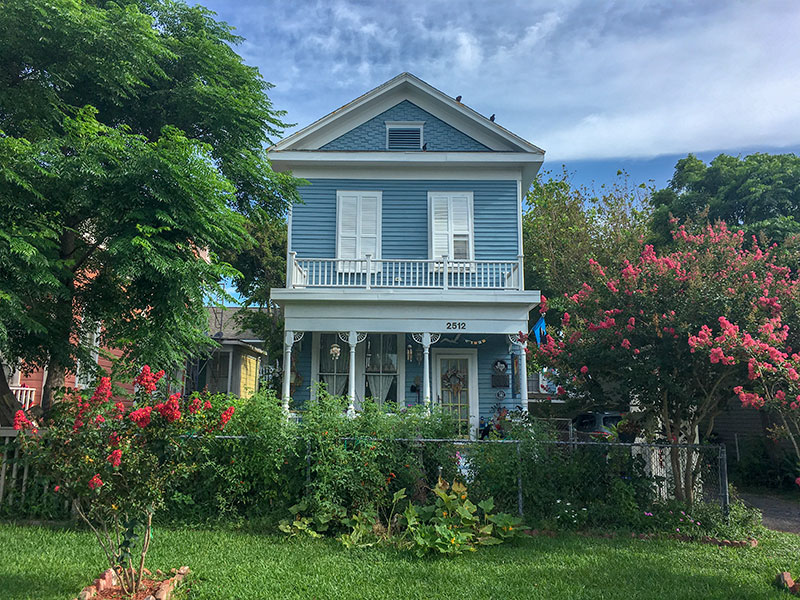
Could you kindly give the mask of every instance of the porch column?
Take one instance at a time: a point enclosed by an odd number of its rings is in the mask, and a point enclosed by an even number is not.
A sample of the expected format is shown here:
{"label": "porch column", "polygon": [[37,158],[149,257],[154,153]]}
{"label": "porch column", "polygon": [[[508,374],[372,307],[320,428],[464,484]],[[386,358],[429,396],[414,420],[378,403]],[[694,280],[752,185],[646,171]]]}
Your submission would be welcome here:
{"label": "porch column", "polygon": [[291,354],[294,341],[294,331],[285,330],[284,344],[283,367],[282,394],[282,404],[284,413],[288,416],[289,410],[290,391],[291,363]]}
{"label": "porch column", "polygon": [[[508,341],[517,348],[519,352],[519,379],[520,399],[522,403],[527,402],[528,398],[527,371],[527,356],[526,354],[527,342],[520,339],[519,334],[508,334]],[[523,406],[523,410],[527,407]]]}
{"label": "porch column", "polygon": [[523,410],[527,410],[528,392],[527,365],[527,354],[526,350],[527,346],[527,342],[519,342],[520,356],[520,387],[522,406]]}
{"label": "porch column", "polygon": [[284,344],[283,369],[282,392],[282,402],[284,414],[288,416],[289,412],[289,406],[291,387],[291,356],[294,343],[299,342],[302,338],[305,332],[296,332],[289,330],[285,331]]}
{"label": "porch column", "polygon": [[355,417],[355,409],[356,371],[356,348],[358,343],[366,339],[366,333],[359,333],[355,331],[350,331],[346,333],[339,333],[339,338],[350,346],[350,355],[348,381],[348,396],[349,402],[347,412],[348,417]]}
{"label": "porch column", "polygon": [[428,332],[411,335],[415,341],[423,346],[423,353],[424,357],[423,368],[423,402],[426,412],[430,413],[431,394],[430,359],[430,348],[431,344],[436,343],[440,338],[440,334],[432,334]]}

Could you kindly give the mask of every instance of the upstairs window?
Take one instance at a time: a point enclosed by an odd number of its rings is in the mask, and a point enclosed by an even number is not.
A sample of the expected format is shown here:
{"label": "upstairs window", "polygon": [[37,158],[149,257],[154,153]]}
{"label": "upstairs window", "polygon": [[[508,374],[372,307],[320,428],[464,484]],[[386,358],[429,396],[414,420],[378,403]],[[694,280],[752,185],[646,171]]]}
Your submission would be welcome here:
{"label": "upstairs window", "polygon": [[439,259],[446,255],[450,260],[465,261],[474,259],[473,206],[473,196],[471,192],[429,192],[430,253],[430,259]]}
{"label": "upstairs window", "polygon": [[386,122],[386,130],[387,150],[408,151],[417,151],[422,149],[423,143],[423,122]]}
{"label": "upstairs window", "polygon": [[355,260],[364,259],[368,253],[374,258],[380,258],[381,238],[381,209],[382,193],[378,191],[337,191],[337,228],[336,255],[338,259],[350,259]]}

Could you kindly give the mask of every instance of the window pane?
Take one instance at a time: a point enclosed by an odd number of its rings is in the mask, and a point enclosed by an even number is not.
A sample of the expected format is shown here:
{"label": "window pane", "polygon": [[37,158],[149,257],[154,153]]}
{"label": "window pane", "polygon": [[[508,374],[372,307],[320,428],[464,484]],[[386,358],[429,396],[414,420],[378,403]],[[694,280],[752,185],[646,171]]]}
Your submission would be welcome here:
{"label": "window pane", "polygon": [[454,235],[453,240],[453,258],[457,260],[469,260],[469,236],[465,235]]}
{"label": "window pane", "polygon": [[385,334],[381,336],[383,340],[382,373],[397,373],[397,336],[394,334]]}

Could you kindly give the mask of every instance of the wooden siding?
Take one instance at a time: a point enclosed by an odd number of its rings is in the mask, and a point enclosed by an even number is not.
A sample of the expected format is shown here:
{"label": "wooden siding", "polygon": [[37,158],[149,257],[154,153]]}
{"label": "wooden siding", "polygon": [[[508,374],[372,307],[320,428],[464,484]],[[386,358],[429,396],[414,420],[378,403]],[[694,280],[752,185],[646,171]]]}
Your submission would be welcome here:
{"label": "wooden siding", "polygon": [[336,222],[336,190],[369,190],[382,192],[382,257],[386,259],[427,259],[429,254],[428,241],[428,191],[473,191],[475,260],[516,260],[518,253],[518,231],[519,209],[517,199],[517,183],[513,180],[472,181],[468,180],[402,180],[310,179],[310,184],[299,189],[305,203],[293,206],[291,248],[299,257],[318,258],[335,258]]}
{"label": "wooden siding", "polygon": [[492,152],[489,148],[409,101],[405,100],[324,145],[320,150],[369,151],[387,151],[386,134],[386,121],[403,122],[424,122],[423,138],[427,151],[453,151]]}

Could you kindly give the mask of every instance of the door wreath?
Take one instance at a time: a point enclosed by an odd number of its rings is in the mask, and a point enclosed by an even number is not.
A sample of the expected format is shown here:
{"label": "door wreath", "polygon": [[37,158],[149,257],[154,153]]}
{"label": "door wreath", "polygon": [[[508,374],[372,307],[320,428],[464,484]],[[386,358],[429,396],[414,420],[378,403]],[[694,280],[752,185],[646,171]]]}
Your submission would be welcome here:
{"label": "door wreath", "polygon": [[442,374],[441,380],[443,389],[450,391],[454,394],[459,394],[466,384],[466,374],[462,371],[454,367]]}

